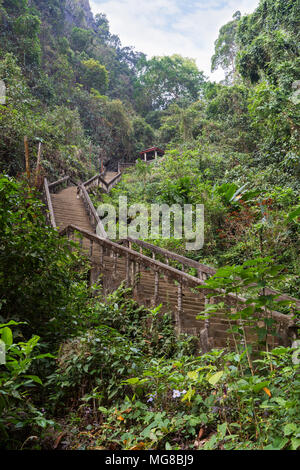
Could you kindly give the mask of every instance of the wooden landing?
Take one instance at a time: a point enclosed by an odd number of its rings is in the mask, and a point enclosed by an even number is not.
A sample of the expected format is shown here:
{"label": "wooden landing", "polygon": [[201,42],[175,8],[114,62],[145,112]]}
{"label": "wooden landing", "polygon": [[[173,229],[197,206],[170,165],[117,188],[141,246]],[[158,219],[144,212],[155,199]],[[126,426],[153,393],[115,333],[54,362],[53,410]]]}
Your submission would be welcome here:
{"label": "wooden landing", "polygon": [[67,226],[71,224],[75,224],[79,227],[89,231],[94,232],[93,228],[91,224],[88,216],[83,202],[81,198],[77,194],[77,188],[74,186],[63,190],[57,194],[51,194],[51,198],[55,217],[56,224],[59,230],[63,229]]}
{"label": "wooden landing", "polygon": [[105,179],[106,183],[108,183],[114,179],[118,174],[118,172],[106,172],[105,177],[104,175],[104,181]]}

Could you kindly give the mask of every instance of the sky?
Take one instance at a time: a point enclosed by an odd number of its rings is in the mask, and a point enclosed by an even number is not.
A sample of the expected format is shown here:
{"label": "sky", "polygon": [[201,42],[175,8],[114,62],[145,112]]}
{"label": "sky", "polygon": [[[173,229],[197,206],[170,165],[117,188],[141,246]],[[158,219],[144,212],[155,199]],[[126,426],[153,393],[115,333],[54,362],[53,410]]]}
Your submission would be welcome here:
{"label": "sky", "polygon": [[171,55],[176,53],[195,59],[200,70],[204,71],[205,75],[216,81],[222,80],[224,76],[222,69],[211,74],[211,58],[214,53],[214,43],[217,38],[220,27],[232,19],[233,14],[238,10],[243,14],[252,13],[259,4],[259,0],[90,0],[91,7],[94,14],[105,13],[109,21],[111,33],[119,36],[123,46],[133,46],[138,51],[144,52],[149,58],[155,55]]}

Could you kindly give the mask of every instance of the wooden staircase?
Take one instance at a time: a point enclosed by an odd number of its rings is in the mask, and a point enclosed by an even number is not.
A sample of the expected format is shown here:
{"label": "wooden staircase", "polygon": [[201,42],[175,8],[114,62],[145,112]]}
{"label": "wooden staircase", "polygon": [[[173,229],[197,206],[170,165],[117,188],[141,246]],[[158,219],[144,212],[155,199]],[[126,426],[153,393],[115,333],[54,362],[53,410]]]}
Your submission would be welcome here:
{"label": "wooden staircase", "polygon": [[[206,278],[214,273],[213,269],[191,260],[141,241],[128,239],[115,243],[106,238],[104,228],[102,237],[95,235],[96,227],[102,225],[88,194],[88,190],[96,185],[107,191],[120,180],[120,173],[109,172],[92,178],[87,182],[76,186],[68,177],[49,185],[45,178],[45,192],[51,224],[57,228],[61,234],[80,241],[82,249],[91,261],[91,283],[96,282],[100,277],[104,293],[112,292],[123,282],[132,287],[134,298],[140,303],[150,307],[161,305],[161,312],[168,312],[172,315],[177,332],[198,335],[202,352],[214,348],[233,347],[235,339],[227,330],[237,322],[230,322],[222,312],[209,319],[199,320],[195,319],[204,309],[206,303],[215,303],[223,299],[216,297],[208,299],[208,289],[197,289],[198,285],[203,285]],[[277,323],[278,339],[271,335],[268,339],[270,347],[280,344],[289,345],[294,338],[289,336],[295,325],[291,317],[272,311],[272,316]],[[245,299],[227,294],[226,305],[235,310],[244,303]],[[257,340],[253,330],[245,326],[247,341],[251,343]],[[197,269],[197,278],[185,272],[185,267]],[[182,263],[182,270],[176,269],[169,264],[171,260]],[[143,254],[151,250],[151,257]],[[67,183],[74,186],[64,187]]]}
{"label": "wooden staircase", "polygon": [[70,225],[74,224],[88,231],[93,231],[92,225],[90,221],[83,202],[79,195],[76,187],[72,186],[62,190],[57,194],[51,194],[52,203],[57,227],[60,231]]}
{"label": "wooden staircase", "polygon": [[[56,194],[50,194],[57,227],[60,231],[72,224],[88,231],[95,232],[91,222],[83,201],[78,190],[77,186],[70,186],[60,191]],[[106,172],[102,179],[108,184],[115,179],[118,174],[117,172]]]}

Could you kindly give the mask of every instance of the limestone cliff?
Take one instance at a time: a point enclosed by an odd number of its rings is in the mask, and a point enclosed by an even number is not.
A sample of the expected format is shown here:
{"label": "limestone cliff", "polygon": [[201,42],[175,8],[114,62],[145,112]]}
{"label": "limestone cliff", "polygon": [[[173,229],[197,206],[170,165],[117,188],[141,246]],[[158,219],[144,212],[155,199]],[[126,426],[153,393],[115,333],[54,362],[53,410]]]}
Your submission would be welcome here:
{"label": "limestone cliff", "polygon": [[95,23],[93,15],[91,9],[90,5],[89,0],[65,0],[65,21],[66,25],[72,25],[72,27],[76,26],[82,28],[95,29]]}

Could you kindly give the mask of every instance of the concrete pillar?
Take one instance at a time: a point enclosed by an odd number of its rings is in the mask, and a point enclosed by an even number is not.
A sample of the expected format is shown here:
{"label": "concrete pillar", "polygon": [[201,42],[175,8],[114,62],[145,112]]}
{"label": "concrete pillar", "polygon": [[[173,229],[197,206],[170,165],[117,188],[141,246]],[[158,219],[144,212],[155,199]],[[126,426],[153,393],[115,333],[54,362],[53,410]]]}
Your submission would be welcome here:
{"label": "concrete pillar", "polygon": [[155,159],[159,158],[158,157],[158,153],[159,152],[155,151]]}
{"label": "concrete pillar", "polygon": [[148,154],[144,153],[144,161],[147,162],[147,155]]}

